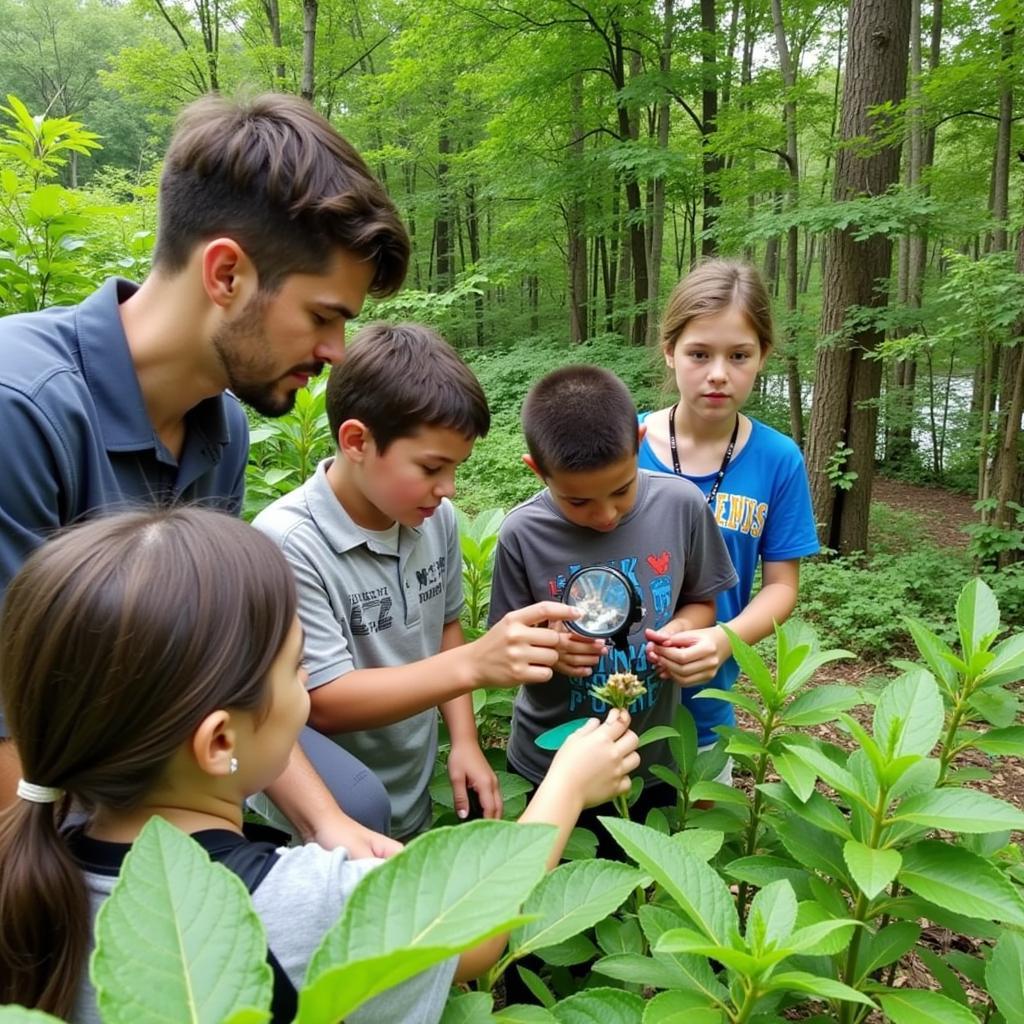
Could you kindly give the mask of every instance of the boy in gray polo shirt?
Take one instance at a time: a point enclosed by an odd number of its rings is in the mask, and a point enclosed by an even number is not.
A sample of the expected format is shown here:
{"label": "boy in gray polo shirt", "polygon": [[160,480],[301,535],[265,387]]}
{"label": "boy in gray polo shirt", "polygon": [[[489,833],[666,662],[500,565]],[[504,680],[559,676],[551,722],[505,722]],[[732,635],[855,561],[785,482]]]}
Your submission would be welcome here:
{"label": "boy in gray polo shirt", "polygon": [[[648,691],[628,708],[637,732],[670,723],[679,700],[673,683],[659,674],[658,646],[674,633],[715,623],[715,595],[735,584],[737,578],[715,520],[697,487],[683,478],[637,470],[638,432],[635,407],[623,382],[598,366],[566,366],[546,376],[532,388],[523,406],[522,420],[529,453],[523,460],[548,487],[511,511],[501,527],[494,568],[490,610],[491,621],[542,596],[557,599],[569,575],[582,566],[607,564],[626,574],[643,602],[644,614],[630,629],[627,651],[606,648],[603,642],[569,634],[549,685],[521,688],[516,699],[507,761],[514,770],[537,784],[545,776],[553,755],[533,742],[544,732],[572,719],[604,715],[606,705],[589,692],[613,673],[634,672]],[[648,744],[641,752],[645,776],[651,765],[671,763],[667,741]],[[658,784],[645,790],[645,805],[657,806]]]}
{"label": "boy in gray polo shirt", "polygon": [[320,464],[313,478],[260,513],[254,524],[278,542],[297,576],[311,703],[310,724],[362,759],[382,780],[392,801],[392,834],[408,838],[429,825],[431,810],[428,788],[437,751],[437,709],[444,717],[452,740],[448,768],[458,814],[468,813],[468,788],[475,791],[486,816],[499,817],[503,808],[497,781],[479,747],[470,694],[473,688],[549,680],[564,634],[535,624],[561,621],[573,613],[552,601],[513,611],[480,639],[465,645],[459,621],[462,599],[459,539],[452,505],[455,470],[489,428],[490,416],[484,394],[472,372],[440,337],[421,326],[373,324],[361,331],[329,379],[326,404],[338,454]]}

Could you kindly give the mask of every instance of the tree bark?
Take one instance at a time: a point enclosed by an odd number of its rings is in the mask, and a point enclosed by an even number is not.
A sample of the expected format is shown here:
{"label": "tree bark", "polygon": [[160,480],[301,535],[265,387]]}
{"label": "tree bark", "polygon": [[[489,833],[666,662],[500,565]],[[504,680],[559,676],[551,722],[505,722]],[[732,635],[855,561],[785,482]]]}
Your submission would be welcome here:
{"label": "tree bark", "polygon": [[718,69],[716,55],[717,25],[715,0],[701,0],[702,52],[703,83],[702,88],[702,131],[703,218],[701,248],[702,255],[706,257],[717,253],[717,241],[714,230],[720,204],[717,176],[721,168],[721,158],[713,149],[714,136],[717,130],[718,104]]}
{"label": "tree bark", "polygon": [[303,53],[302,76],[300,88],[300,93],[307,101],[312,102],[314,96],[315,80],[315,48],[318,11],[319,5],[317,0],[303,0]]}
{"label": "tree bark", "polygon": [[448,290],[452,283],[451,210],[448,157],[451,152],[451,142],[447,130],[442,128],[438,143],[439,158],[437,167],[438,207],[435,223],[436,249],[435,276],[435,291],[442,292]]}
{"label": "tree bark", "polygon": [[[826,236],[821,335],[830,342],[818,350],[807,462],[815,514],[824,544],[843,553],[865,550],[874,463],[882,362],[870,357],[883,337],[878,327],[848,324],[845,316],[852,307],[884,307],[892,253],[891,241],[882,234],[855,240],[856,224]],[[901,102],[905,94],[911,7],[910,0],[854,0],[849,11],[848,44],[840,132],[841,141],[875,137],[873,107]],[[877,143],[871,150],[842,145],[837,153],[833,200],[839,202],[863,195],[880,195],[898,179],[899,147]],[[837,471],[856,475],[848,489],[836,487]],[[848,458],[835,458],[844,446],[853,450]]]}
{"label": "tree bark", "polygon": [[588,285],[585,204],[585,192],[577,183],[583,178],[582,167],[584,153],[585,137],[582,121],[583,91],[582,72],[575,72],[570,79],[570,128],[569,155],[573,165],[570,175],[570,194],[566,208],[570,335],[571,343],[578,344],[586,341],[588,336]]}

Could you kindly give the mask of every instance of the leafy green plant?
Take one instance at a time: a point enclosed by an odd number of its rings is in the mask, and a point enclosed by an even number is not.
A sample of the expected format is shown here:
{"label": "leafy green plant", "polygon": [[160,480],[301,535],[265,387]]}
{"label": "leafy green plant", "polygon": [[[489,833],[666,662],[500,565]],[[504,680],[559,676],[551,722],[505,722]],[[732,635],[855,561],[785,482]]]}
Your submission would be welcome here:
{"label": "leafy green plant", "polygon": [[834,487],[841,490],[850,490],[859,475],[855,472],[846,468],[849,459],[854,450],[840,441],[830,455],[826,463],[824,472]]}
{"label": "leafy green plant", "polygon": [[259,418],[250,427],[250,452],[246,475],[245,517],[251,519],[274,500],[296,488],[311,476],[320,460],[330,455],[334,447],[325,406],[326,378],[320,377],[297,391],[294,407],[288,414],[275,418]]}
{"label": "leafy green plant", "polygon": [[55,180],[71,153],[86,155],[99,147],[98,136],[68,117],[33,116],[17,97],[10,94],[0,110],[11,121],[0,132],[0,312],[32,311],[51,305],[77,302],[95,287],[102,272],[89,273],[89,264],[80,254],[93,227],[115,211],[90,201],[88,195],[66,188]]}

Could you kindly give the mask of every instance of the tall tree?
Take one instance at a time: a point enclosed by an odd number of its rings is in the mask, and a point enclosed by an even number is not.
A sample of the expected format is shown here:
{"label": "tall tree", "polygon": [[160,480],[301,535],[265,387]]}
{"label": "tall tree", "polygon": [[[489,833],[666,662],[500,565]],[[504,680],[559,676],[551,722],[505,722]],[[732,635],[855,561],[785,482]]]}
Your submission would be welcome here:
{"label": "tall tree", "polygon": [[[815,514],[824,544],[843,552],[866,549],[868,518],[873,477],[881,372],[880,361],[872,357],[884,334],[879,324],[864,314],[886,305],[892,246],[888,235],[878,232],[858,240],[858,224],[830,231],[826,240],[821,333],[827,341],[817,352],[815,395],[810,424],[808,463]],[[899,148],[890,138],[880,137],[879,109],[902,101],[905,95],[911,8],[911,0],[854,0],[850,5],[846,67],[833,199],[837,204],[857,197],[882,195],[898,178]]]}

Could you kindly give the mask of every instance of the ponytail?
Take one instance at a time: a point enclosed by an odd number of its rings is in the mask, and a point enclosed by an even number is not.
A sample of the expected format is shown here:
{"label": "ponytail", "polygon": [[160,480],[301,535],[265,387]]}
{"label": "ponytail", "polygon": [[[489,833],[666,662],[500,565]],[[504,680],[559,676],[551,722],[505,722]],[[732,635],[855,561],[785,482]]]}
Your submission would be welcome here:
{"label": "ponytail", "polygon": [[83,877],[58,830],[58,821],[64,819],[68,798],[61,805],[33,803],[19,799],[0,813],[0,1004],[14,1003],[39,1009],[66,1019],[71,1013],[87,956],[90,926],[88,899]]}

